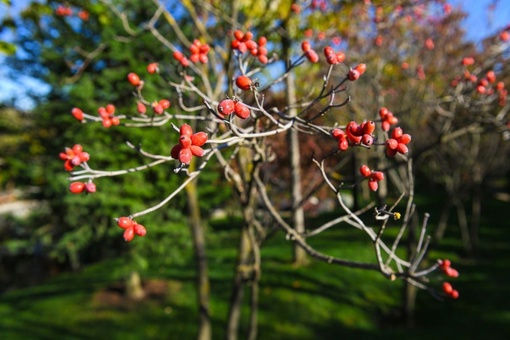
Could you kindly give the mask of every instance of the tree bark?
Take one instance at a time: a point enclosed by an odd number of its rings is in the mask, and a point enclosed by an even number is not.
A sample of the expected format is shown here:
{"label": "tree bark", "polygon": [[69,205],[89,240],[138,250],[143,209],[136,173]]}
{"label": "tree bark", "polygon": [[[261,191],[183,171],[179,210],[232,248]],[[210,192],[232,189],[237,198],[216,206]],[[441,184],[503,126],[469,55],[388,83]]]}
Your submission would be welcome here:
{"label": "tree bark", "polygon": [[197,293],[199,312],[199,322],[197,339],[202,340],[211,340],[211,323],[209,306],[210,294],[210,285],[208,273],[208,268],[206,254],[204,229],[202,223],[198,200],[197,187],[196,182],[192,180],[186,187],[190,227],[193,242],[195,257],[195,261],[197,273]]}
{"label": "tree bark", "polygon": [[239,251],[234,281],[227,324],[227,331],[226,338],[229,340],[236,340],[237,338],[238,331],[241,313],[241,309],[245,286],[250,271],[251,263],[250,264],[251,247],[250,238],[247,224],[245,224],[241,232]]}
{"label": "tree bark", "polygon": [[[302,192],[301,173],[301,155],[299,145],[299,134],[297,129],[291,128],[287,134],[289,151],[291,176],[291,195],[292,221],[294,229],[299,233],[305,233],[305,217],[302,202],[303,196]],[[288,108],[288,116],[294,117],[298,114],[295,107],[296,101],[296,96],[295,75],[291,71],[286,78],[286,105]],[[293,247],[293,262],[295,266],[299,266],[306,265],[308,261],[306,251],[295,243]],[[288,36],[282,36],[283,57],[286,62],[289,59],[291,43]],[[286,20],[283,27],[286,28]]]}

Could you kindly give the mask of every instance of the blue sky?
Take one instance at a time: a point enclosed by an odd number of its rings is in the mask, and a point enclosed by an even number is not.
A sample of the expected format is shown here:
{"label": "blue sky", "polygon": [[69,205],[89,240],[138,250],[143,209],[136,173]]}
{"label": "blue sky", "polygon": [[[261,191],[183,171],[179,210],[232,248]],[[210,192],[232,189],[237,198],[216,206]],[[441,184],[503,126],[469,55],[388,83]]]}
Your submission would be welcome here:
{"label": "blue sky", "polygon": [[[468,39],[474,41],[479,41],[485,37],[502,29],[510,23],[510,0],[450,0],[449,2],[455,7],[461,7],[468,13],[468,17],[463,21],[463,26],[467,34]],[[16,104],[22,108],[29,109],[33,104],[30,98],[26,96],[27,90],[36,91],[45,91],[49,90],[36,80],[25,77],[19,78],[15,82],[7,78],[7,69],[4,67],[0,69],[0,102],[5,102],[9,98],[16,97]],[[0,19],[9,14],[16,15],[30,0],[14,0],[10,8],[0,2]],[[0,64],[4,63],[4,56],[0,55]],[[0,36],[3,40],[10,38],[4,34]]]}

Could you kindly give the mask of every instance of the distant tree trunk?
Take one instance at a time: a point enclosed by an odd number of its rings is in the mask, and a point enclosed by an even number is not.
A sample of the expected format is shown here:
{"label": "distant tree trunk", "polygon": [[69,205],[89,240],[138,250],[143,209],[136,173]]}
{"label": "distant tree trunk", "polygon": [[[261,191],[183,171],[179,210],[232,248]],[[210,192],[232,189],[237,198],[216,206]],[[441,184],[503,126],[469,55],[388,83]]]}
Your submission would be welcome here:
{"label": "distant tree trunk", "polygon": [[226,338],[229,340],[236,340],[239,326],[243,296],[250,265],[251,244],[249,239],[248,226],[244,225],[241,233],[237,263],[235,274],[234,283],[231,300],[227,324],[227,331]]}
{"label": "distant tree trunk", "polygon": [[197,188],[196,181],[192,181],[186,187],[190,228],[192,236],[194,249],[197,274],[197,294],[199,310],[199,323],[197,339],[202,340],[211,340],[211,325],[209,305],[210,295],[210,284],[208,274],[208,270],[205,243],[205,235],[202,223],[198,199]]}
{"label": "distant tree trunk", "polygon": [[[299,134],[297,129],[290,128],[287,135],[288,141],[288,148],[290,160],[291,180],[291,195],[292,221],[294,229],[299,233],[305,233],[305,217],[302,202],[303,197],[302,190],[301,163],[301,155],[299,145]],[[296,101],[296,96],[295,75],[291,71],[286,78],[286,105],[288,108],[288,117],[294,117],[298,114],[295,107]],[[299,266],[305,265],[308,261],[306,251],[294,243],[293,252],[293,261],[294,265]],[[289,61],[290,55],[291,41],[288,35],[284,34],[282,37],[282,54],[285,62]],[[286,19],[282,25],[282,27],[286,32],[288,23]]]}
{"label": "distant tree trunk", "polygon": [[145,293],[143,289],[140,276],[138,272],[131,272],[129,276],[126,278],[125,283],[125,292],[126,296],[130,299],[136,300],[140,300],[144,298],[145,297]]}
{"label": "distant tree trunk", "polygon": [[437,228],[434,234],[434,240],[437,244],[438,243],[442,240],[448,224],[448,220],[450,215],[450,210],[453,204],[453,200],[451,196],[449,196],[448,199],[441,212],[438,223]]}
{"label": "distant tree trunk", "polygon": [[[415,321],[415,311],[417,292],[417,287],[409,282],[404,280],[403,295],[402,311],[403,317],[406,327],[410,328],[414,327]],[[407,241],[407,245],[406,250],[408,254],[408,258],[410,259],[414,258],[415,254],[416,244],[416,231],[418,223],[418,218],[416,214],[413,214],[412,219],[409,224],[408,230]]]}

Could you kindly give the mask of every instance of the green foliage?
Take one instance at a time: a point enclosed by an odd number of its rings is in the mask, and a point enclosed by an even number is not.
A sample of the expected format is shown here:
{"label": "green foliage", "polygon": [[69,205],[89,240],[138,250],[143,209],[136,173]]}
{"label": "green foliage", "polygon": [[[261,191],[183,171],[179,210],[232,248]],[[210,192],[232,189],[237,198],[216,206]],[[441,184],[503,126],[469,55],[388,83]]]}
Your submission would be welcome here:
{"label": "green foliage", "polygon": [[[46,99],[38,104],[31,115],[23,118],[8,108],[0,118],[0,129],[6,129],[0,140],[0,148],[8,158],[8,172],[1,172],[0,185],[5,185],[7,180],[14,180],[17,186],[35,185],[42,188],[35,198],[47,203],[47,209],[37,212],[37,218],[24,228],[43,239],[46,252],[52,257],[76,267],[85,262],[95,261],[135,248],[139,263],[144,263],[139,256],[150,255],[168,256],[169,251],[175,259],[190,247],[185,214],[186,208],[185,196],[175,198],[172,204],[137,221],[147,227],[151,240],[138,239],[127,246],[122,238],[122,230],[117,227],[114,218],[128,215],[155,205],[168,195],[182,182],[182,177],[174,175],[172,163],[119,177],[97,179],[96,183],[98,190],[94,195],[73,195],[68,192],[67,174],[58,155],[63,149],[80,143],[91,156],[89,164],[93,169],[116,170],[131,168],[151,162],[126,145],[126,140],[151,153],[169,155],[171,148],[178,140],[170,125],[159,128],[129,128],[120,126],[106,129],[99,123],[80,124],[69,113],[75,105],[93,116],[98,108],[112,102],[116,107],[116,113],[137,116],[136,103],[131,94],[133,88],[126,80],[126,74],[135,71],[143,77],[150,77],[145,69],[149,62],[168,59],[168,52],[159,48],[153,49],[160,44],[143,26],[150,18],[155,8],[146,1],[131,2],[129,7],[130,27],[137,33],[129,38],[120,21],[112,16],[109,8],[102,2],[77,1],[69,4],[89,12],[89,21],[81,21],[76,15],[67,18],[55,16],[53,11],[62,2],[50,0],[42,3],[31,3],[16,24],[19,39],[16,43],[23,53],[19,56],[8,60],[9,65],[23,73],[33,75],[52,87]],[[203,192],[207,199],[200,200],[204,212],[222,203],[229,195],[228,189],[213,200],[208,200],[217,188],[219,177],[218,173],[209,173],[199,188],[199,195]],[[144,90],[147,100],[160,100],[162,95],[173,102],[177,102],[177,94],[160,91],[165,82],[153,75]],[[169,40],[174,34],[165,28],[160,28]]]}
{"label": "green foliage", "polygon": [[[450,258],[461,271],[461,276],[454,281],[462,296],[456,301],[437,301],[421,290],[417,302],[417,325],[412,328],[398,326],[398,281],[390,282],[377,273],[343,268],[331,272],[331,264],[314,262],[306,268],[289,267],[291,244],[281,235],[270,240],[262,250],[262,278],[260,284],[259,337],[263,339],[337,339],[341,337],[372,339],[431,339],[439,334],[456,338],[479,338],[485,336],[496,339],[503,339],[508,325],[508,314],[506,302],[501,296],[509,293],[510,277],[505,269],[509,264],[510,254],[505,242],[510,235],[503,221],[505,204],[491,201],[481,227],[483,244],[479,261],[459,261],[453,249],[460,252],[462,247],[454,229],[447,236],[447,246],[433,250],[432,257]],[[111,259],[86,268],[78,274],[63,274],[40,286],[11,292],[0,297],[1,328],[4,335],[11,339],[46,337],[63,337],[160,338],[161,334],[171,334],[172,338],[195,338],[196,301],[193,286],[194,272],[189,248],[185,262],[165,264],[163,257],[148,255],[150,265],[142,271],[146,283],[152,280],[164,280],[167,284],[166,294],[138,302],[126,300],[118,291],[123,279],[129,274],[135,263],[127,258]],[[224,270],[225,266],[234,266],[238,233],[235,229],[226,232],[224,228],[209,235],[212,297],[211,307],[214,312],[213,337],[222,339],[232,278],[231,272]],[[354,231],[338,229],[318,236],[316,242],[321,244],[327,252],[346,256],[357,252],[364,261],[372,256],[366,239]],[[422,207],[426,207],[433,217],[439,215],[440,207],[435,200],[418,197]],[[242,331],[248,322],[248,309],[243,309]]]}

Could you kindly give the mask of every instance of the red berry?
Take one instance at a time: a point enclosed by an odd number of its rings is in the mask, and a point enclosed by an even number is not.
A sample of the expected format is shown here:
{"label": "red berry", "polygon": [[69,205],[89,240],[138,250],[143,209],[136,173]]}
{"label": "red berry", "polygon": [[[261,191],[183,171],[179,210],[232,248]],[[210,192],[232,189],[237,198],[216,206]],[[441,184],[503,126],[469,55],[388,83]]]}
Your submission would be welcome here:
{"label": "red berry", "polygon": [[311,49],[311,45],[310,42],[306,41],[303,41],[301,45],[302,51],[305,52],[309,51]]}
{"label": "red berry", "polygon": [[139,86],[141,82],[140,78],[139,77],[136,73],[129,73],[127,76],[128,81],[134,86]]}
{"label": "red berry", "polygon": [[386,147],[391,150],[396,150],[398,145],[398,143],[396,139],[391,138],[386,141]]}
{"label": "red berry", "polygon": [[453,289],[452,285],[448,282],[443,282],[442,287],[443,291],[447,294],[450,295],[452,293]]}
{"label": "red berry", "polygon": [[69,191],[74,194],[78,194],[83,192],[85,188],[85,184],[82,182],[74,182],[69,185]]}
{"label": "red berry", "polygon": [[448,259],[443,259],[445,260],[440,260],[438,261],[440,266],[442,270],[446,270],[445,269],[450,267],[451,265],[451,261]]}
{"label": "red berry", "polygon": [[365,134],[372,134],[375,129],[375,122],[371,121],[367,121],[369,122],[364,122],[362,125],[362,129]]}
{"label": "red berry", "polygon": [[75,144],[72,149],[72,151],[74,154],[78,154],[82,152],[83,152],[83,147],[79,144]]}
{"label": "red berry", "polygon": [[184,164],[188,164],[191,162],[192,154],[190,148],[183,148],[179,151],[179,155],[178,158],[180,162]]}
{"label": "red berry", "polygon": [[135,222],[133,228],[135,234],[142,237],[146,235],[146,228],[142,225]]}
{"label": "red berry", "polygon": [[394,149],[387,148],[386,151],[387,156],[392,157],[396,155],[397,151],[398,150]]}
{"label": "red berry", "polygon": [[177,159],[179,158],[179,154],[182,148],[183,147],[179,144],[178,144],[174,146],[171,151],[171,157],[175,159]]}
{"label": "red berry", "polygon": [[[148,73],[153,74],[159,72],[158,63],[150,63],[147,67],[147,69]],[[174,55],[175,57],[175,52]]]}
{"label": "red berry", "polygon": [[163,99],[159,101],[159,105],[160,105],[164,108],[162,109],[167,109],[169,108],[171,104],[169,100],[165,99]]}
{"label": "red berry", "polygon": [[73,108],[71,112],[72,114],[77,120],[82,121],[84,118],[84,114],[82,110],[78,108]]}
{"label": "red berry", "polygon": [[234,32],[234,36],[236,40],[241,41],[243,39],[244,33],[242,31],[238,30],[237,30],[235,31]]}
{"label": "red berry", "polygon": [[85,189],[88,193],[92,193],[96,192],[96,186],[93,182],[89,182],[85,184]]}
{"label": "red berry", "polygon": [[247,31],[242,38],[242,41],[245,42],[252,39],[253,37],[253,33],[249,31]]}
{"label": "red berry", "polygon": [[250,90],[252,86],[253,82],[252,81],[249,77],[242,75],[244,76],[241,76],[237,77],[236,82],[236,84],[240,89],[245,90]]}
{"label": "red berry", "polygon": [[351,69],[348,73],[348,78],[350,81],[354,81],[358,79],[360,79],[359,78],[361,74],[357,70]]}
{"label": "red berry", "polygon": [[365,177],[369,177],[371,175],[371,171],[369,167],[366,165],[362,165],[359,170],[362,176]]}
{"label": "red berry", "polygon": [[411,140],[411,136],[408,134],[404,134],[399,138],[399,142],[404,144],[408,144]]}
{"label": "red berry", "polygon": [[336,128],[334,129],[333,129],[331,133],[333,137],[337,139],[342,137],[344,136],[344,132],[340,128]]}
{"label": "red berry", "polygon": [[244,104],[240,102],[236,102],[235,105],[235,112],[234,110],[235,115],[242,119],[245,119],[249,117],[250,115],[250,109]]}
{"label": "red berry", "polygon": [[108,104],[105,109],[108,114],[111,115],[115,113],[115,106],[112,104]]}
{"label": "red berry", "polygon": [[449,267],[444,270],[444,271],[447,276],[455,278],[459,276],[459,274],[457,270],[451,267]]}
{"label": "red berry", "polygon": [[375,180],[372,179],[368,181],[368,185],[370,190],[373,191],[377,191],[378,187],[378,182]]}
{"label": "red berry", "polygon": [[126,241],[128,242],[132,240],[134,237],[135,235],[133,226],[129,228],[125,229],[123,236],[125,240]]}
{"label": "red berry", "polygon": [[102,123],[103,127],[107,128],[111,127],[112,123],[111,119],[107,118],[106,118],[104,119],[103,119]]}
{"label": "red berry", "polygon": [[459,297],[459,292],[456,290],[451,290],[453,291],[449,294],[451,298],[456,299]]}
{"label": "red berry", "polygon": [[208,62],[208,58],[206,54],[199,54],[199,60],[202,64],[206,64]]}
{"label": "red berry", "polygon": [[146,106],[141,102],[137,102],[137,111],[141,114],[145,114],[146,112]]}
{"label": "red berry", "polygon": [[344,53],[342,52],[338,52],[337,54],[336,52],[336,57],[337,63],[343,63],[341,62],[345,61],[345,57],[346,58]]}
{"label": "red berry", "polygon": [[130,228],[133,226],[134,222],[133,220],[127,217],[119,217],[121,218],[117,219],[117,225],[122,228],[125,229]]}
{"label": "red berry", "polygon": [[267,64],[269,60],[267,56],[265,55],[259,55],[258,58],[259,62],[263,64]]}
{"label": "red berry", "polygon": [[200,146],[204,145],[208,138],[207,134],[204,132],[199,132],[191,136],[191,139],[192,145],[199,146]]}
{"label": "red berry", "polygon": [[161,104],[157,103],[153,103],[152,106],[153,111],[154,113],[159,115],[163,114],[164,110],[163,106]]}
{"label": "red berry", "polygon": [[192,54],[189,59],[192,63],[197,63],[199,61],[199,57],[200,58],[198,53],[196,54]]}
{"label": "red berry", "polygon": [[332,55],[334,55],[334,51],[332,47],[331,46],[328,46],[324,47],[323,51],[326,58],[327,58]]}
{"label": "red berry", "polygon": [[219,103],[217,107],[218,113],[223,116],[225,116],[229,115],[233,113],[235,109],[235,103],[233,100],[229,99],[225,99],[220,102]]}
{"label": "red berry", "polygon": [[373,144],[373,137],[369,134],[365,134],[362,136],[361,143],[367,146],[369,146]]}
{"label": "red berry", "polygon": [[306,56],[309,61],[313,63],[317,63],[319,59],[319,57],[317,53],[313,50],[312,51],[311,49],[306,52]]}
{"label": "red berry", "polygon": [[347,150],[349,145],[347,139],[345,137],[338,139],[338,148],[342,151],[343,151]]}
{"label": "red berry", "polygon": [[181,135],[179,140],[179,144],[180,144],[182,148],[189,148],[191,145],[192,144],[191,139],[189,136],[185,135]]}
{"label": "red berry", "polygon": [[176,61],[181,61],[184,57],[184,55],[179,51],[175,51],[173,54],[174,59],[178,60]]}
{"label": "red berry", "polygon": [[90,155],[86,152],[80,152],[78,155],[79,158],[81,162],[86,162],[90,159]]}
{"label": "red berry", "polygon": [[401,143],[398,143],[397,148],[396,147],[397,152],[401,153],[402,154],[407,154],[408,152],[408,148],[405,144]]}
{"label": "red berry", "polygon": [[384,179],[384,173],[380,171],[373,171],[371,174],[371,179],[378,181],[380,181]]}
{"label": "red berry", "polygon": [[190,137],[193,135],[193,131],[190,125],[186,124],[183,124],[180,128],[180,135],[184,135]]}
{"label": "red berry", "polygon": [[117,117],[115,116],[110,119],[112,125],[117,126],[120,124],[120,119]]}
{"label": "red berry", "polygon": [[192,145],[191,145],[189,149],[194,156],[201,157],[205,154],[205,151],[200,146]]}
{"label": "red berry", "polygon": [[403,135],[403,131],[400,127],[396,127],[392,132],[392,137],[393,139],[397,139],[397,140]]}
{"label": "red berry", "polygon": [[379,114],[381,118],[381,119],[385,119],[385,118],[389,111],[387,108],[383,107],[379,110]]}

